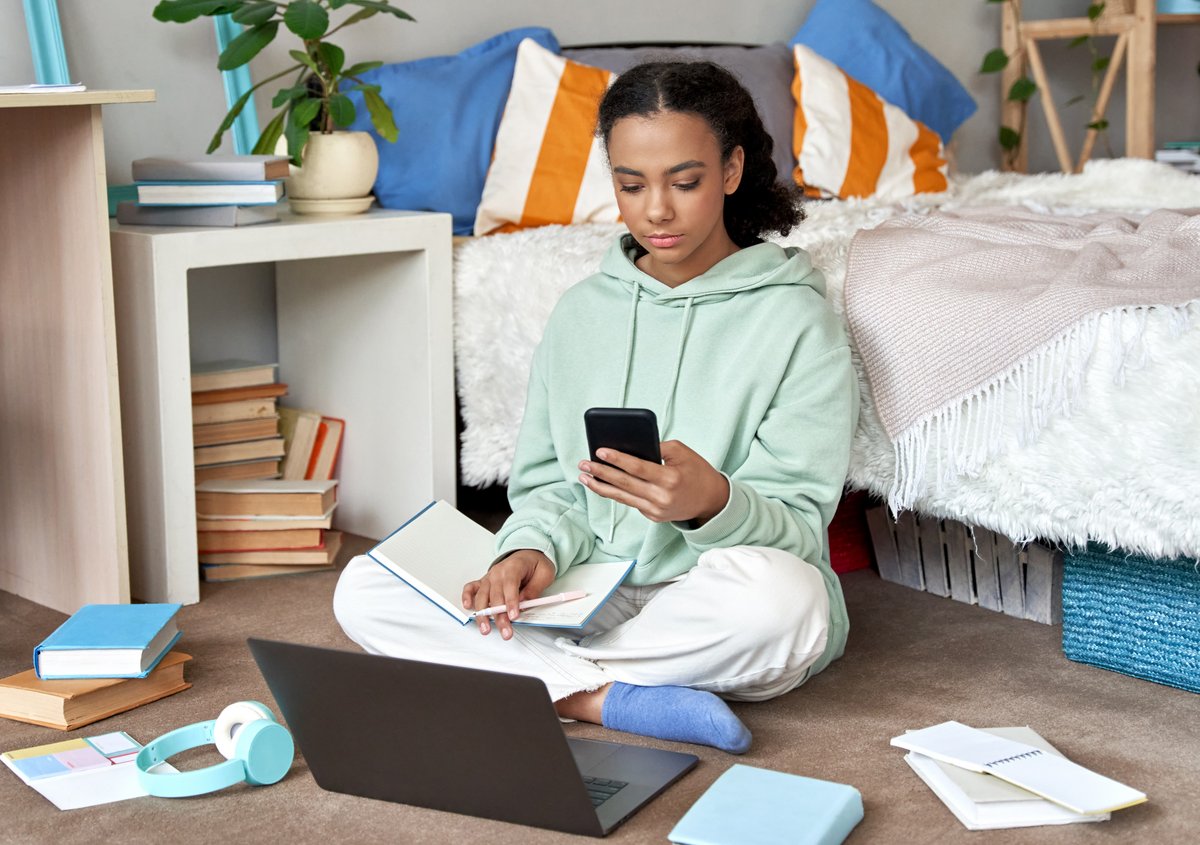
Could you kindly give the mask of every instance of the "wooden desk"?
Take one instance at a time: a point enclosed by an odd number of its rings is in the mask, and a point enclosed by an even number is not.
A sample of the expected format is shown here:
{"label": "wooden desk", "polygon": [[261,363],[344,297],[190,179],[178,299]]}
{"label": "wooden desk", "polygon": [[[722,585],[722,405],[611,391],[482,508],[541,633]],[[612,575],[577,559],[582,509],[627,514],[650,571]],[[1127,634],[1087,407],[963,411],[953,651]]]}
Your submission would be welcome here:
{"label": "wooden desk", "polygon": [[1022,141],[1012,169],[1022,173],[1028,170],[1026,103],[1009,101],[1007,95],[1013,83],[1025,73],[1028,66],[1038,87],[1060,167],[1065,172],[1079,172],[1090,157],[1097,132],[1088,130],[1081,153],[1075,162],[1069,150],[1037,45],[1039,41],[1066,39],[1089,35],[1117,36],[1111,62],[1104,77],[1089,124],[1103,117],[1118,73],[1126,64],[1126,157],[1153,158],[1155,150],[1155,98],[1156,38],[1157,26],[1200,23],[1200,14],[1157,14],[1155,0],[1109,0],[1104,13],[1094,22],[1085,17],[1035,20],[1023,20],[1020,0],[1003,3],[1001,46],[1010,59],[1001,76],[1002,124],[1009,127],[1024,126]]}
{"label": "wooden desk", "polygon": [[0,571],[0,588],[67,614],[90,602],[126,602],[130,599],[112,278],[108,234],[105,164],[101,118],[102,104],[153,102],[153,91],[85,91],[76,93],[0,94],[0,354]]}
{"label": "wooden desk", "polygon": [[132,595],[148,600],[191,603],[199,600],[190,383],[188,286],[204,282],[199,275],[189,281],[189,270],[247,264],[274,264],[280,381],[289,384],[287,403],[346,419],[335,526],[360,535],[381,539],[435,498],[455,503],[456,470],[450,215],[374,209],[366,214],[336,216],[283,214],[281,222],[234,228],[111,226],[126,439]]}

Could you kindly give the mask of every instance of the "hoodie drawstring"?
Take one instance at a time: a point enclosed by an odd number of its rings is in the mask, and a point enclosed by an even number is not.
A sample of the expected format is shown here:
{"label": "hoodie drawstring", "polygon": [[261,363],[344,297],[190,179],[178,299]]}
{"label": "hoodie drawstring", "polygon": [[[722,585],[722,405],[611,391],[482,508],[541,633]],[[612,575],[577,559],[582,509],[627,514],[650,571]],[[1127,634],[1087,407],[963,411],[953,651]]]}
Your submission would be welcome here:
{"label": "hoodie drawstring", "polygon": [[[617,407],[625,408],[632,365],[632,355],[635,341],[638,305],[640,300],[641,288],[640,282],[635,279],[633,283],[633,292],[628,320],[627,339],[620,396]],[[615,535],[615,502],[609,498],[607,542],[611,543]]]}
{"label": "hoodie drawstring", "polygon": [[692,310],[695,297],[687,297],[677,345],[676,359],[672,377],[665,400],[665,404],[661,429],[664,433],[669,429],[675,398],[676,389],[681,369],[686,341],[690,329]]}

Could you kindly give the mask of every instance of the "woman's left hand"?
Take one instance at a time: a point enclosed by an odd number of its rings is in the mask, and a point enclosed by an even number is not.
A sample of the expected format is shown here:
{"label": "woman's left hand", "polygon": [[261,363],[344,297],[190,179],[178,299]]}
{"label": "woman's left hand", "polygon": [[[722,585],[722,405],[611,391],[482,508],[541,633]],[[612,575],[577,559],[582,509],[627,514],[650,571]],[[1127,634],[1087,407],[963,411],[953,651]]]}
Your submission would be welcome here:
{"label": "woman's left hand", "polygon": [[729,487],[727,479],[700,455],[680,441],[672,440],[661,443],[662,465],[642,460],[621,452],[606,448],[597,450],[597,457],[611,465],[584,460],[580,462],[580,481],[589,489],[601,496],[635,508],[653,522],[692,521],[699,526],[722,510],[728,501]]}

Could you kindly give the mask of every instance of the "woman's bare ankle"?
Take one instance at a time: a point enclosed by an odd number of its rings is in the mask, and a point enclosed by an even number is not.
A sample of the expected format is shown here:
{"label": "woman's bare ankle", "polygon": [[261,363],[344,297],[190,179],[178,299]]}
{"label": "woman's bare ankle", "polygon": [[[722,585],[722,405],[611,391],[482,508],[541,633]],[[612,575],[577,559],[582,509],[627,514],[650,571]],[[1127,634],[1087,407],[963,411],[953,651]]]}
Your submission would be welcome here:
{"label": "woman's bare ankle", "polygon": [[602,717],[603,703],[612,684],[607,684],[597,689],[588,691],[582,691],[555,702],[556,711],[560,717],[598,724],[602,724]]}

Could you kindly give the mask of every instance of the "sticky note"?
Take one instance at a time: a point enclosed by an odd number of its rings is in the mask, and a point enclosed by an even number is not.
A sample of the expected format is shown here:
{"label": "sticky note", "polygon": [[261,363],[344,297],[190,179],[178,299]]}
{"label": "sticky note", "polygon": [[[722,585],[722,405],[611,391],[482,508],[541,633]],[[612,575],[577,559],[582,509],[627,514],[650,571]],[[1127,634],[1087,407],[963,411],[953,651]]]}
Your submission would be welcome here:
{"label": "sticky note", "polygon": [[139,750],[142,746],[123,732],[115,732],[86,739],[88,743],[98,751],[108,757],[112,757],[125,754],[131,751]]}
{"label": "sticky note", "polygon": [[32,780],[66,773],[71,770],[53,755],[43,755],[45,756],[29,757],[13,760],[13,765],[28,778]]}
{"label": "sticky note", "polygon": [[79,771],[112,765],[106,756],[89,746],[82,749],[77,749],[59,752],[53,755],[57,761],[72,770]]}

